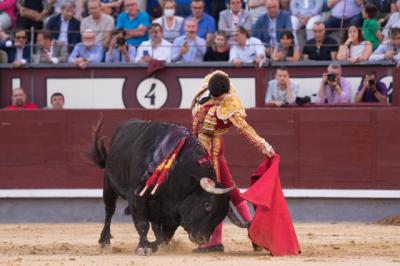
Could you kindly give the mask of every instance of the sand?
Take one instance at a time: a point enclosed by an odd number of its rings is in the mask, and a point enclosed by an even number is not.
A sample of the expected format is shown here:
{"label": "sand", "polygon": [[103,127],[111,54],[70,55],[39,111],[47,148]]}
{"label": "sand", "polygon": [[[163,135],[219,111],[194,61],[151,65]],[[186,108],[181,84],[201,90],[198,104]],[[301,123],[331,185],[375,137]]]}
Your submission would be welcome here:
{"label": "sand", "polygon": [[179,266],[204,265],[220,265],[224,266],[233,265],[251,266],[258,265],[372,265],[376,266],[387,265],[400,265],[400,227],[392,225],[349,223],[328,224],[316,223],[296,223],[295,226],[302,249],[302,254],[294,257],[271,257],[268,252],[253,252],[245,230],[237,228],[229,224],[224,227],[224,235],[225,253],[204,254],[198,255],[190,252],[196,246],[190,242],[185,232],[179,228],[170,245],[148,257],[141,257],[134,254],[138,239],[132,224],[118,223],[111,226],[113,238],[110,246],[104,249],[100,248],[97,241],[103,225],[96,223],[83,223],[81,224],[0,224],[0,265],[156,265]]}

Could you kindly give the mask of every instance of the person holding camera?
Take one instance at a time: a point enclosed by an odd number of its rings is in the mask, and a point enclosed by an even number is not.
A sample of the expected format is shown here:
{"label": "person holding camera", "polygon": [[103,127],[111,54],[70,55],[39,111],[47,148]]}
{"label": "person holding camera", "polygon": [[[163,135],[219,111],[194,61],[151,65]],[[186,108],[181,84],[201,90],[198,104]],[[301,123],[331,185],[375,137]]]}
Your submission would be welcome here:
{"label": "person holding camera", "polygon": [[355,97],[355,101],[356,103],[367,102],[372,102],[387,103],[387,88],[385,84],[377,79],[377,74],[373,71],[368,71],[364,76],[358,88],[357,93]]}
{"label": "person holding camera", "polygon": [[171,62],[171,56],[172,44],[163,38],[163,29],[161,25],[157,23],[152,23],[149,28],[150,37],[150,41],[145,41],[139,46],[138,51],[136,57],[136,63],[149,63],[152,59],[163,61],[167,63]]}
{"label": "person holding camera", "polygon": [[340,65],[335,63],[331,63],[328,67],[328,72],[323,74],[316,102],[322,104],[333,104],[346,103],[350,103],[351,91],[351,83],[346,79],[342,75],[342,69]]}
{"label": "person holding camera", "polygon": [[125,38],[126,34],[125,30],[121,29],[119,29],[115,31],[114,32],[110,42],[109,48],[107,54],[106,52],[105,61],[107,63],[133,63],[135,59],[136,53],[136,49],[134,46],[128,45]]}

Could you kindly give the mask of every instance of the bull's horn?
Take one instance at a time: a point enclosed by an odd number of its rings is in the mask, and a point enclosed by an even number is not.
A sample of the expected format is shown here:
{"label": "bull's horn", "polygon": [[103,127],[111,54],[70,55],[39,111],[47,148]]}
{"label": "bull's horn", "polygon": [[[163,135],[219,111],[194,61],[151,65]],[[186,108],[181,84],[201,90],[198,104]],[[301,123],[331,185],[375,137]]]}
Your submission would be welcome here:
{"label": "bull's horn", "polygon": [[227,188],[216,188],[215,186],[215,182],[209,178],[205,177],[203,177],[202,179],[201,177],[200,183],[201,187],[207,192],[213,194],[224,194],[229,192],[233,190],[234,188],[234,186]]}
{"label": "bull's horn", "polygon": [[232,208],[231,204],[229,204],[228,214],[227,215],[230,221],[236,226],[240,228],[249,228],[250,224],[250,222],[243,222],[237,217]]}

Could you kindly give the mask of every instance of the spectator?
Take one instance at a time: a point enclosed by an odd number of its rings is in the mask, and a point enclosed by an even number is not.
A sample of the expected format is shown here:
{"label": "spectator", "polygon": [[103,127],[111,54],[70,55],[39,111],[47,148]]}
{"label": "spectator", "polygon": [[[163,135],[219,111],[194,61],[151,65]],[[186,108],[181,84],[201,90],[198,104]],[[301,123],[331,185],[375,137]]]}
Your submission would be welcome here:
{"label": "spectator", "polygon": [[297,96],[299,88],[298,84],[295,83],[290,80],[289,72],[287,68],[283,67],[278,67],[276,71],[275,78],[274,80],[269,81],[267,90],[265,98],[265,104],[279,107],[286,104],[293,104]]}
{"label": "spectator", "polygon": [[327,29],[326,35],[327,34],[331,33],[333,29],[343,28],[347,28],[352,25],[357,27],[361,27],[362,23],[362,8],[363,0],[328,0],[328,5],[331,9],[331,14],[329,18],[325,22],[325,26]]}
{"label": "spectator", "polygon": [[342,69],[340,65],[335,63],[331,63],[328,67],[328,72],[323,74],[318,94],[317,99],[317,103],[333,104],[344,103],[350,103],[351,89],[351,83],[346,79],[342,75]]}
{"label": "spectator", "polygon": [[293,33],[290,31],[283,31],[280,36],[280,41],[279,45],[274,48],[271,58],[274,61],[285,61],[292,62],[299,61],[300,57],[300,50],[299,45],[295,44],[294,37]]}
{"label": "spectator", "polygon": [[103,47],[95,42],[96,34],[91,29],[87,29],[86,31],[82,33],[82,42],[77,44],[74,48],[68,59],[68,63],[73,63],[83,69],[88,67],[89,63],[99,63],[102,61],[103,53]]}
{"label": "spectator", "polygon": [[51,33],[47,31],[42,31],[37,34],[37,54],[34,55],[33,63],[51,63],[55,64],[62,63],[66,62],[68,55],[68,50],[66,45],[62,42],[55,40],[53,42],[52,38]]}
{"label": "spectator", "polygon": [[90,29],[95,32],[96,36],[96,44],[102,45],[104,47],[108,47],[111,37],[112,32],[114,29],[114,19],[109,15],[102,13],[101,8],[101,4],[100,0],[89,0],[88,2],[89,16],[84,18],[81,23],[80,29],[81,33],[88,29]]}
{"label": "spectator", "polygon": [[43,22],[46,17],[50,15],[52,11],[52,7],[51,2],[53,1],[41,0],[18,0],[16,6],[18,14],[16,22],[16,27],[28,30],[32,27],[36,30],[43,29]]}
{"label": "spectator", "polygon": [[253,25],[258,19],[258,18],[266,13],[265,4],[265,0],[248,0],[247,5],[249,9],[249,11],[252,17]]}
{"label": "spectator", "polygon": [[126,43],[125,36],[126,34],[124,30],[115,30],[113,35],[109,46],[108,51],[106,54],[105,61],[107,63],[133,63],[135,60],[136,52],[136,48],[133,46]]}
{"label": "spectator", "polygon": [[393,28],[400,28],[400,0],[397,0],[397,4],[398,12],[392,13],[389,18],[388,21],[383,29],[382,34],[384,35],[384,39],[387,40],[390,38],[389,33],[390,29]]}
{"label": "spectator", "polygon": [[15,10],[16,4],[16,0],[4,0],[0,2],[0,27],[4,30],[6,30],[15,26],[16,16]]}
{"label": "spectator", "polygon": [[[206,43],[211,43],[211,40],[213,35],[216,31],[216,27],[214,18],[204,12],[204,8],[205,4],[203,0],[192,0],[191,7],[191,15],[184,19],[185,22],[188,19],[194,19],[197,23],[197,34],[200,38],[204,39],[208,42]],[[183,32],[183,27],[181,30],[181,35]]]}
{"label": "spectator", "polygon": [[376,20],[377,9],[375,5],[370,3],[368,3],[364,6],[363,15],[364,20],[363,22],[362,31],[364,39],[371,42],[372,46],[372,49],[375,50],[383,40],[383,36],[380,30],[380,26]]}
{"label": "spectator", "polygon": [[310,60],[316,60],[320,61],[327,60],[336,60],[337,53],[338,49],[338,43],[334,39],[330,37],[325,35],[325,25],[321,22],[315,22],[313,28],[314,38],[307,41],[303,49],[303,59],[305,60],[309,59]]}
{"label": "spectator", "polygon": [[172,43],[175,39],[176,38],[180,36],[180,30],[183,24],[183,18],[178,16],[175,16],[176,10],[176,4],[175,0],[164,0],[163,3],[163,16],[153,21],[155,23],[157,23],[161,25],[163,29],[163,35],[166,40]]}
{"label": "spectator", "polygon": [[368,61],[389,60],[393,60],[397,62],[400,62],[400,28],[391,28],[389,36],[390,36],[390,40],[386,41],[385,41],[380,45],[379,46],[370,57]]}
{"label": "spectator", "polygon": [[128,44],[137,47],[144,41],[146,41],[148,38],[147,28],[149,27],[150,21],[149,15],[145,12],[138,9],[137,0],[124,0],[125,11],[118,16],[117,21],[117,28],[126,30],[127,34],[126,37]]}
{"label": "spectator", "polygon": [[14,90],[13,88],[12,94],[11,101],[12,99],[12,104],[4,108],[4,110],[14,110],[33,109],[37,109],[37,106],[33,103],[27,103],[27,96],[25,92],[22,88],[15,88]]}
{"label": "spectator", "polygon": [[115,19],[117,18],[121,11],[121,9],[123,4],[123,0],[101,0],[101,8],[102,12],[113,17]]}
{"label": "spectator", "polygon": [[171,58],[173,62],[177,61],[190,62],[202,62],[204,56],[206,52],[206,41],[202,38],[197,35],[197,29],[198,31],[197,22],[194,18],[190,19],[186,19],[184,22],[185,35],[176,38],[173,44],[172,51],[172,58]]}
{"label": "spectator", "polygon": [[75,9],[75,5],[74,1],[70,0],[65,0],[61,6],[61,13],[50,18],[46,25],[46,29],[52,33],[52,39],[58,40],[63,42],[68,45],[68,51],[71,52],[74,46],[81,41],[80,28],[80,21],[73,17]]}
{"label": "spectator", "polygon": [[214,36],[210,47],[207,47],[207,50],[204,59],[204,61],[223,61],[227,62],[229,59],[229,50],[227,37],[221,32],[217,32]]}
{"label": "spectator", "polygon": [[144,42],[139,46],[137,55],[136,56],[136,63],[149,63],[152,59],[164,61],[168,63],[171,62],[171,56],[172,44],[163,38],[163,30],[161,25],[156,23],[152,23],[149,28],[150,36],[150,40]]}
{"label": "spectator", "polygon": [[[218,25],[220,17],[220,14],[222,11],[227,9],[227,2],[229,2],[229,0],[206,0],[206,10],[209,10],[206,12],[208,13],[213,17],[215,21],[215,25]],[[208,9],[207,8],[208,6]]]}
{"label": "spectator", "polygon": [[377,79],[377,74],[373,71],[368,71],[364,76],[358,88],[355,100],[356,103],[365,102],[374,102],[387,103],[387,88],[385,84]]}
{"label": "spectator", "polygon": [[4,31],[0,30],[0,35],[3,42],[0,47],[7,52],[8,62],[12,64],[12,67],[19,67],[25,64],[30,62],[30,47],[26,46],[27,38],[27,34],[25,30],[21,29],[16,29],[13,41],[8,34],[4,33]]}
{"label": "spectator", "polygon": [[266,14],[262,15],[257,21],[253,27],[253,31],[252,35],[263,42],[267,50],[268,55],[272,52],[272,48],[278,45],[280,38],[280,30],[292,30],[292,26],[289,12],[284,11],[280,11],[279,6],[279,0],[266,0]]}
{"label": "spectator", "polygon": [[378,11],[378,17],[380,18],[378,21],[378,23],[382,26],[384,26],[387,22],[391,14],[396,12],[400,11],[397,7],[396,2],[398,1],[396,0],[370,0],[367,2],[370,2],[374,4],[377,7]]}
{"label": "spectator", "polygon": [[231,62],[237,67],[241,66],[242,63],[255,63],[259,66],[265,59],[265,51],[264,46],[260,40],[254,37],[250,37],[248,31],[243,27],[238,26],[235,30],[233,36],[234,42],[235,40],[235,45],[231,47],[230,51],[229,62]]}
{"label": "spectator", "polygon": [[313,26],[316,21],[321,21],[322,19],[321,13],[322,13],[323,0],[292,0],[290,4],[290,10],[292,15],[291,18],[291,22],[294,30],[296,31],[305,27],[306,31],[307,40],[313,38],[312,29]]}
{"label": "spectator", "polygon": [[222,11],[219,15],[219,20],[218,27],[219,31],[224,32],[226,36],[230,37],[232,34],[235,27],[239,26],[243,26],[246,30],[250,31],[252,27],[253,22],[251,14],[247,11],[242,9],[243,0],[228,0],[229,5],[229,9]]}
{"label": "spectator", "polygon": [[361,61],[367,61],[372,52],[372,46],[370,42],[363,40],[362,33],[361,29],[354,26],[350,26],[345,32],[342,39],[337,56],[337,60],[347,60],[351,63],[355,63]]}
{"label": "spectator", "polygon": [[59,92],[56,92],[51,95],[50,101],[51,105],[51,109],[56,110],[60,110],[64,109],[64,107],[65,99],[63,94]]}

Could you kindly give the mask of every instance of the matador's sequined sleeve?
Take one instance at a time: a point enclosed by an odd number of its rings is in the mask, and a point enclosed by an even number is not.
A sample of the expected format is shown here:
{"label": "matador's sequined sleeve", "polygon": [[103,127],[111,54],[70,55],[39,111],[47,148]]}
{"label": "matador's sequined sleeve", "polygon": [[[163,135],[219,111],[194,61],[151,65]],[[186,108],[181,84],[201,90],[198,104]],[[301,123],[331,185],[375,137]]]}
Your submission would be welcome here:
{"label": "matador's sequined sleeve", "polygon": [[229,118],[229,119],[232,123],[239,131],[241,135],[242,135],[261,152],[266,155],[271,148],[271,146],[266,142],[264,138],[260,137],[256,132],[246,121],[243,116],[239,113],[235,113],[234,115]]}

